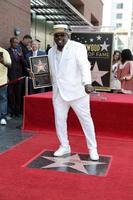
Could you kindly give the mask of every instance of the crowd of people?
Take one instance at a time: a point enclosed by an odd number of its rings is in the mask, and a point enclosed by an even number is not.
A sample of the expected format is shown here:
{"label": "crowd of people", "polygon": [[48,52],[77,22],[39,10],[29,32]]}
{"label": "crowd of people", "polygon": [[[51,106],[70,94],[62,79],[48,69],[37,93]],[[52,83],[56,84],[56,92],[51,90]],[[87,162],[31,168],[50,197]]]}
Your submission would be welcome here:
{"label": "crowd of people", "polygon": [[[19,117],[23,112],[23,97],[26,93],[25,81],[24,77],[30,77],[30,66],[29,57],[35,56],[46,55],[51,47],[48,43],[47,50],[40,50],[40,40],[36,39],[37,40],[32,40],[32,36],[26,34],[20,42],[17,37],[12,37],[10,40],[10,45],[7,50],[1,47],[0,48],[0,106],[0,124],[5,125],[7,124],[6,118],[7,112],[12,117]],[[121,51],[115,50],[112,58],[111,81],[111,91],[116,93],[133,94],[133,58],[130,49],[124,49]],[[28,80],[28,94],[38,93],[47,91],[43,88],[35,89],[33,87],[33,83],[31,77]]]}
{"label": "crowd of people", "polygon": [[121,51],[117,51],[119,50],[114,51],[112,63],[111,83],[111,88],[113,92],[118,93],[129,94],[133,94],[133,57],[132,53],[130,49],[124,49]]}
{"label": "crowd of people", "polygon": [[43,55],[47,55],[49,48],[50,50],[49,44],[48,47],[47,52],[44,50],[40,50],[40,40],[36,39],[37,40],[32,40],[32,37],[29,35],[25,35],[22,40],[23,41],[19,41],[17,37],[14,37],[10,38],[10,45],[8,49],[3,49],[5,48],[0,47],[0,124],[3,125],[7,125],[7,121],[6,117],[8,113],[11,117],[19,117],[23,112],[23,98],[26,93],[25,78],[25,77],[29,77],[28,80],[28,89],[27,87],[28,94],[31,94],[40,92],[44,92],[45,90],[44,88],[36,89],[33,88],[33,84],[31,79],[30,76],[30,66],[29,57]]}

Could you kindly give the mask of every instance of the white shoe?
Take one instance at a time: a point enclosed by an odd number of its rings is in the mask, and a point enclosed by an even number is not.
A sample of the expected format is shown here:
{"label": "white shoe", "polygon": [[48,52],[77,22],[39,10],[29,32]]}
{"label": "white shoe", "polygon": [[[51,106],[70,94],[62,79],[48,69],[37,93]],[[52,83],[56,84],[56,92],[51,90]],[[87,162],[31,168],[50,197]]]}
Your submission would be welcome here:
{"label": "white shoe", "polygon": [[0,121],[1,126],[2,125],[6,125],[7,123],[6,119],[2,118]]}
{"label": "white shoe", "polygon": [[65,147],[61,146],[60,146],[58,150],[54,152],[54,156],[58,156],[56,157],[62,156],[66,154],[72,153],[71,152],[70,146]]}
{"label": "white shoe", "polygon": [[98,149],[90,149],[89,154],[90,152],[90,159],[94,161],[95,161],[99,160],[99,156],[97,150]]}

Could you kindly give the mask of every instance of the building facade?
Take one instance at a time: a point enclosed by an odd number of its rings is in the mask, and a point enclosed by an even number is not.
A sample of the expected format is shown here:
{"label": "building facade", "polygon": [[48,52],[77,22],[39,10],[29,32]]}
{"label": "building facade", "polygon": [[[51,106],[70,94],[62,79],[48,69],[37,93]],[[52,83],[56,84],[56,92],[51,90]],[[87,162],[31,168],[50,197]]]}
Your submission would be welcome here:
{"label": "building facade", "polygon": [[21,33],[19,37],[20,40],[24,34],[30,34],[31,24],[30,4],[30,0],[10,0],[6,1],[4,0],[0,0],[0,46],[7,48],[9,45],[9,39],[14,36],[14,31],[17,29],[19,29]]}
{"label": "building facade", "polygon": [[69,1],[79,12],[85,16],[85,18],[95,26],[98,26],[102,24],[102,20],[103,6],[103,2],[100,0],[92,0],[94,1],[90,0],[69,0]]}
{"label": "building facade", "polygon": [[[45,15],[44,13],[37,15],[37,9],[32,14],[32,0],[24,0],[26,1],[20,0],[12,0],[4,1],[6,0],[1,0],[0,3],[1,3],[0,10],[0,46],[7,47],[9,46],[9,39],[15,35],[15,31],[18,30],[20,31],[20,35],[18,35],[18,39],[21,40],[24,35],[27,34],[31,34],[34,40],[36,38],[42,41],[42,47],[45,48],[48,43],[52,43],[51,38],[50,32],[54,22],[52,24],[50,21],[46,20]],[[51,4],[56,3],[58,9],[58,5],[62,2],[66,2],[75,9],[76,12],[82,15],[85,19],[85,21],[87,21],[94,26],[98,26],[102,24],[102,12],[103,4],[101,0],[53,0],[55,1],[49,0],[40,0],[36,1],[33,2],[36,2],[42,9],[41,5],[47,5],[47,2],[51,2]],[[65,17],[65,12],[64,15]]]}
{"label": "building facade", "polygon": [[133,1],[131,0],[127,0],[126,2],[123,0],[112,0],[111,20],[111,26],[114,27],[115,37],[115,48],[121,50],[125,48],[130,48],[132,50],[131,42],[132,40],[132,31],[131,33],[132,27],[132,3]]}
{"label": "building facade", "polygon": [[[70,8],[72,5],[72,9],[76,9],[79,13],[80,14],[93,26],[101,26],[102,24],[103,3],[101,0],[100,0],[69,0],[67,1],[70,5],[71,3]],[[46,20],[45,15],[38,15],[35,11],[32,15],[32,26],[31,33],[33,38],[36,38],[42,41],[42,48],[46,48],[47,44],[51,44],[52,46],[53,40],[52,42],[52,37],[50,34],[54,21]],[[54,0],[55,4],[61,0]],[[63,20],[62,23],[65,23]],[[56,15],[55,17],[57,17]],[[57,4],[58,6],[58,3]],[[67,23],[67,20],[66,21]]]}
{"label": "building facade", "polygon": [[[114,48],[117,49],[121,50],[125,48],[129,48],[133,51],[133,13],[133,0],[110,0],[109,5],[110,3],[110,10],[108,7],[108,18],[109,18],[107,26],[111,28],[106,28],[114,32]],[[107,1],[105,0],[105,4],[107,4]]]}

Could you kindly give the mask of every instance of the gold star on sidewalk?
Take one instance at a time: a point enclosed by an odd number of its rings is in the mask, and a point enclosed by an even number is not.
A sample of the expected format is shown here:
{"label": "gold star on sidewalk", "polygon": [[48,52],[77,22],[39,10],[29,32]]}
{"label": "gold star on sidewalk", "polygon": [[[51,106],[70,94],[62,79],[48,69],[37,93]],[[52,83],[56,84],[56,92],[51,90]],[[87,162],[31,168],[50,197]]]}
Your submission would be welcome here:
{"label": "gold star on sidewalk", "polygon": [[88,172],[84,166],[93,165],[96,169],[97,164],[105,164],[105,162],[93,161],[89,160],[85,161],[87,160],[81,160],[78,154],[74,154],[74,155],[66,157],[57,157],[41,156],[44,158],[54,162],[55,163],[49,164],[46,166],[41,167],[46,169],[51,168],[56,168],[67,167],[65,168],[69,167],[73,169],[77,170],[86,174],[88,174]]}

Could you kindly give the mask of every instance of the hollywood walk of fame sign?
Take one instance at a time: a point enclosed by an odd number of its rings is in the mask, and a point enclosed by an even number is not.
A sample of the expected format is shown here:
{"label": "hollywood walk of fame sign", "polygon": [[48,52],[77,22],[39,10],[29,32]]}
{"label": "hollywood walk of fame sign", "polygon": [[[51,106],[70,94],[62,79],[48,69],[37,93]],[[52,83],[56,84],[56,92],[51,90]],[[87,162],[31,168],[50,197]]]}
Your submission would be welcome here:
{"label": "hollywood walk of fame sign", "polygon": [[86,46],[88,55],[88,60],[89,60],[91,64],[92,80],[92,85],[98,90],[109,90],[110,88],[110,81],[111,71],[112,55],[113,33],[85,33],[78,32],[76,33],[72,33],[71,38],[73,40],[80,42]]}
{"label": "hollywood walk of fame sign", "polygon": [[46,55],[42,56],[37,56],[28,58],[30,59],[30,64],[31,70],[34,75],[33,81],[33,85],[34,89],[40,88],[47,87],[51,86],[50,75],[48,60],[48,56]]}
{"label": "hollywood walk of fame sign", "polygon": [[106,156],[100,156],[100,159],[97,161],[91,161],[88,154],[82,154],[74,153],[60,157],[54,157],[54,152],[52,151],[44,151],[44,152],[32,161],[27,165],[30,168],[36,168],[46,170],[50,170],[66,172],[73,173],[78,173],[88,175],[90,175],[105,176],[107,172],[111,158]]}

